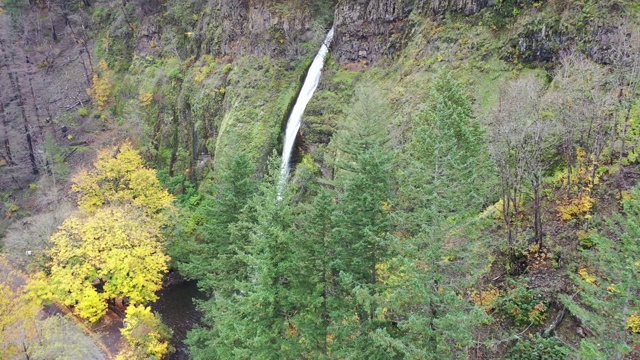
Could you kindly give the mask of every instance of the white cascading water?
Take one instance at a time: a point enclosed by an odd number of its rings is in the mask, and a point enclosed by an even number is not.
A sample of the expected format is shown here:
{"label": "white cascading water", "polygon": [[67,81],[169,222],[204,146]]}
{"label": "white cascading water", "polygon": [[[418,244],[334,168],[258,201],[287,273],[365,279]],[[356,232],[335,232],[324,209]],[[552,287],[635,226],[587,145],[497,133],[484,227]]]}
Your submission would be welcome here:
{"label": "white cascading water", "polygon": [[320,78],[326,55],[327,55],[329,46],[333,39],[334,32],[334,28],[332,27],[321,46],[309,69],[301,90],[287,122],[285,137],[282,155],[282,161],[280,175],[280,181],[278,193],[278,199],[281,200],[283,191],[290,171],[290,160],[297,134],[301,125],[302,116],[307,105],[314,93],[319,83]]}

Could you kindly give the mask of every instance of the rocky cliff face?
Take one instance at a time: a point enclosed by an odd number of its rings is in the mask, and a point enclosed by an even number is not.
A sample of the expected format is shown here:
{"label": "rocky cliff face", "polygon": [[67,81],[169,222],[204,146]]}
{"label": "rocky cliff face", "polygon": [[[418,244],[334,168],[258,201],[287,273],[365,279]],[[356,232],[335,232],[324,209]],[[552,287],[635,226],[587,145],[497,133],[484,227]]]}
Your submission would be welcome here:
{"label": "rocky cliff face", "polygon": [[283,55],[285,49],[294,44],[301,44],[308,40],[308,33],[312,24],[309,5],[304,3],[287,4],[283,2],[277,3],[262,0],[256,1],[225,2],[221,4],[221,17],[222,29],[221,50],[225,54],[249,52],[256,55]]}
{"label": "rocky cliff face", "polygon": [[318,25],[313,16],[313,2],[301,1],[245,0],[235,1],[210,1],[206,6],[206,15],[199,21],[196,36],[200,37],[200,44],[201,53],[208,53],[217,55],[234,57],[247,55],[264,56],[275,58],[287,58],[292,59],[299,56],[303,53],[303,44],[316,39],[318,35],[316,29]]}
{"label": "rocky cliff face", "polygon": [[397,44],[396,38],[402,33],[405,24],[405,20],[412,8],[402,0],[362,0],[358,1],[342,0],[336,5],[334,26],[337,28],[333,50],[334,57],[343,63],[360,61],[374,62],[384,55],[392,55]]}
{"label": "rocky cliff face", "polygon": [[399,49],[401,36],[406,29],[407,18],[413,11],[430,15],[441,15],[449,11],[470,14],[476,13],[489,4],[490,0],[338,0],[313,1],[291,0],[252,0],[222,1],[211,0],[203,7],[205,14],[198,22],[196,35],[199,52],[233,57],[247,55],[268,56],[276,58],[296,59],[306,54],[305,43],[321,41],[330,25],[323,13],[333,7],[334,24],[337,28],[333,54],[342,63],[365,61],[369,63],[374,62],[385,56],[391,56]]}
{"label": "rocky cliff face", "polygon": [[335,9],[335,25],[337,30],[333,53],[336,58],[342,63],[355,62],[373,63],[385,56],[392,56],[403,46],[402,35],[407,29],[409,15],[414,11],[424,15],[440,16],[447,12],[458,12],[470,15],[478,12],[489,4],[491,0],[356,0],[340,0]]}
{"label": "rocky cliff face", "polygon": [[[496,1],[486,0],[431,0],[430,9],[433,13],[439,15],[443,14],[447,11],[450,11],[463,13],[466,15],[470,15],[474,14],[478,12],[489,5],[490,3],[494,3]],[[421,1],[421,8],[425,8],[425,1]]]}

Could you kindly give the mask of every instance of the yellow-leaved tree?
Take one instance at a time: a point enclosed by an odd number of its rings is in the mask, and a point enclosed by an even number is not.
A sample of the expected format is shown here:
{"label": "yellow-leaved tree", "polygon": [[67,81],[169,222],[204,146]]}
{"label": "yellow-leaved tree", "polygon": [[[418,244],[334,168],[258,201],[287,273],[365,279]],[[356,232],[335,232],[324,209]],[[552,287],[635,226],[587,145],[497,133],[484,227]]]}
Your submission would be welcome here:
{"label": "yellow-leaved tree", "polygon": [[79,194],[78,207],[89,215],[104,206],[114,206],[131,205],[143,211],[149,216],[158,220],[165,219],[163,212],[172,204],[173,196],[160,186],[155,170],[146,168],[140,155],[132,147],[128,142],[118,148],[106,150],[99,153],[93,169],[81,171],[74,179],[72,190]]}
{"label": "yellow-leaved tree", "polygon": [[98,65],[98,72],[93,75],[92,80],[92,86],[86,91],[92,98],[98,110],[102,111],[106,109],[110,102],[112,94],[112,89],[113,85],[111,81],[111,71],[103,58]]}
{"label": "yellow-leaved tree", "polygon": [[[153,359],[160,359],[173,350],[169,342],[172,335],[172,331],[167,325],[163,324],[159,315],[152,312],[150,307],[145,306],[131,306],[127,308],[126,321],[126,325],[121,331],[123,335],[134,348],[134,354],[120,354],[119,359],[130,359],[134,358]],[[135,354],[137,349],[138,354]]]}
{"label": "yellow-leaved tree", "polygon": [[128,142],[118,147],[100,152],[93,168],[79,173],[73,180],[73,190],[79,194],[78,201],[79,210],[64,221],[51,239],[53,246],[50,250],[50,276],[40,275],[36,285],[31,286],[32,292],[45,299],[53,299],[73,307],[76,314],[92,322],[99,320],[106,313],[108,301],[120,303],[127,299],[130,304],[144,304],[157,299],[155,292],[161,288],[163,274],[167,271],[169,258],[164,252],[164,240],[160,229],[168,223],[167,213],[172,207],[173,197],[161,186],[154,170],[144,167],[143,160]]}

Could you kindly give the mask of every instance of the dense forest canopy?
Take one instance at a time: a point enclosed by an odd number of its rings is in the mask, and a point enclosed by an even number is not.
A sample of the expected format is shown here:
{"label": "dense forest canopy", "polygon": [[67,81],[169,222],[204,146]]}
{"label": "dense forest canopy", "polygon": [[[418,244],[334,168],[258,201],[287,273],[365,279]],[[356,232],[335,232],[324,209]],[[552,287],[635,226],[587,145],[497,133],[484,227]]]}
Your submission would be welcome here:
{"label": "dense forest canopy", "polygon": [[[636,359],[640,337],[640,194],[638,156],[640,149],[640,4],[631,0],[501,1],[335,0],[160,1],[154,0],[0,0],[0,210],[0,358],[57,359],[434,359]],[[315,54],[331,27],[336,29],[319,85],[305,110],[295,142],[289,178],[279,178],[285,125]],[[164,292],[195,282],[200,295],[190,304],[199,321],[187,330],[167,324],[172,311],[156,312],[154,304]]]}

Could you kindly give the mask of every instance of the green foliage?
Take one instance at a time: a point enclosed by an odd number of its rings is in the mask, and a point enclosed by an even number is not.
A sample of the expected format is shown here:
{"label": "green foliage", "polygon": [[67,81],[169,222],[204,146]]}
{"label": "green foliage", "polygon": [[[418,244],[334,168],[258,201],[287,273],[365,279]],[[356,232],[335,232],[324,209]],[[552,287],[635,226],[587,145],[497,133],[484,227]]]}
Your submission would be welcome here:
{"label": "green foliage", "polygon": [[189,181],[186,176],[182,174],[171,177],[167,174],[169,173],[165,170],[159,170],[158,173],[158,178],[163,185],[166,186],[169,191],[176,196],[176,202],[180,204],[184,204],[190,201],[195,197],[199,196],[198,192],[193,182]]}
{"label": "green foliage", "polygon": [[67,180],[70,172],[69,167],[65,160],[66,153],[65,149],[59,146],[51,135],[47,135],[45,138],[44,147],[44,152],[45,160],[48,165],[48,170],[55,180]]}
{"label": "green foliage", "polygon": [[336,167],[335,174],[337,205],[332,219],[335,254],[332,263],[333,272],[339,274],[334,302],[336,310],[332,315],[329,330],[333,339],[329,350],[338,357],[348,357],[355,354],[374,359],[388,356],[388,352],[379,346],[368,334],[374,331],[391,327],[391,319],[377,317],[381,308],[379,302],[384,287],[381,283],[379,265],[387,262],[393,255],[389,247],[391,223],[390,211],[393,200],[391,171],[395,154],[389,146],[389,136],[385,126],[391,115],[389,104],[380,92],[371,87],[363,86],[357,89],[344,122],[334,136],[333,145],[337,149],[335,160]]}
{"label": "green foliage", "polygon": [[418,227],[425,222],[429,223],[447,220],[453,222],[480,211],[490,191],[491,167],[485,145],[484,131],[477,120],[472,117],[471,101],[461,83],[453,78],[451,74],[443,72],[434,79],[430,89],[429,104],[426,110],[413,119],[411,126],[412,133],[410,142],[404,151],[407,165],[400,173],[403,181],[400,190],[403,195],[402,206],[415,209],[404,220],[407,226]]}
{"label": "green foliage", "polygon": [[[474,307],[456,291],[457,286],[444,286],[462,262],[451,262],[444,245],[453,231],[435,207],[426,209],[416,221],[432,225],[414,228],[415,235],[410,238],[393,237],[394,220],[406,214],[395,214],[394,169],[396,159],[387,128],[392,112],[383,94],[369,86],[358,90],[329,148],[336,153],[333,160],[335,174],[331,189],[322,188],[312,181],[305,183],[305,193],[315,197],[299,209],[291,203],[292,189],[287,190],[281,203],[276,201],[276,180],[269,177],[245,209],[237,202],[239,192],[224,184],[242,184],[249,174],[238,177],[244,166],[221,165],[218,169],[214,183],[227,190],[215,196],[216,201],[204,200],[207,215],[192,216],[193,232],[201,243],[195,243],[188,260],[182,264],[184,271],[200,279],[200,287],[212,294],[211,299],[199,304],[205,312],[205,326],[189,334],[191,354],[194,358],[267,358],[275,355],[282,358],[321,357],[385,359],[399,357],[437,359],[454,354],[462,355],[464,347],[471,343],[474,326],[486,320],[486,312]],[[476,142],[482,134],[476,123],[469,125],[469,103],[459,92],[447,93],[448,86],[437,89],[448,96],[437,109],[441,112],[440,128],[445,129],[445,111],[460,111],[460,123],[450,127],[450,146],[458,146],[465,155],[479,159],[483,156]],[[449,206],[444,198],[433,204]],[[471,163],[465,159],[460,161],[460,168]],[[466,322],[465,330],[458,326],[460,320]],[[430,304],[430,311],[423,311],[424,304]],[[461,210],[459,217],[472,211]],[[455,229],[457,237],[462,229]]]}
{"label": "green foliage", "polygon": [[593,235],[595,235],[593,231],[588,231],[580,230],[577,235],[578,237],[580,246],[585,249],[589,249],[596,245],[596,240],[594,240]]}
{"label": "green foliage", "polygon": [[[297,307],[295,299],[288,295],[291,288],[291,274],[295,272],[298,265],[291,259],[294,230],[289,196],[280,201],[277,200],[277,179],[272,176],[269,181],[263,183],[259,190],[248,204],[248,211],[254,215],[240,223],[238,227],[244,227],[248,241],[234,244],[235,252],[226,254],[224,261],[233,267],[234,273],[212,274],[213,281],[204,286],[217,284],[222,287],[215,290],[215,296],[200,305],[206,311],[205,324],[208,326],[189,335],[190,352],[193,359],[228,358],[246,359],[253,358],[268,358],[275,356],[286,358],[295,358],[294,354],[299,353],[293,334],[288,332],[287,319],[294,314]],[[278,166],[272,166],[272,174],[279,175]]]}
{"label": "green foliage", "polygon": [[17,0],[4,0],[0,9],[0,15],[5,12],[11,17],[15,19],[22,15],[22,14],[28,7],[27,3],[23,1]]}
{"label": "green foliage", "polygon": [[89,111],[86,107],[82,107],[78,109],[78,114],[81,116],[85,117],[89,115]]}
{"label": "green foliage", "polygon": [[335,4],[335,0],[322,0],[318,1],[314,1],[311,6],[313,15],[316,19],[316,21],[325,26],[329,24],[333,23],[333,13],[334,13],[333,9]]}
{"label": "green foliage", "polygon": [[243,217],[243,210],[257,189],[257,185],[254,177],[255,169],[244,152],[239,152],[225,159],[229,162],[220,163],[215,172],[213,182],[201,190],[204,196],[191,212],[186,213],[194,222],[194,228],[181,228],[176,250],[185,252],[183,256],[178,256],[182,273],[191,278],[199,280],[199,287],[208,292],[223,292],[233,287],[234,279],[241,278],[244,273],[244,265],[235,258],[241,248],[241,244],[246,243],[245,234],[241,229],[235,228]]}
{"label": "green foliage", "polygon": [[122,72],[127,70],[131,65],[134,55],[135,39],[136,21],[137,17],[133,14],[136,6],[132,3],[122,3],[129,6],[119,6],[112,2],[110,9],[97,7],[94,13],[94,20],[102,24],[112,24],[98,38],[94,46],[94,50],[97,56],[108,64],[108,66],[116,72]]}
{"label": "green foliage", "polygon": [[518,16],[522,10],[521,4],[525,2],[517,0],[496,0],[493,6],[489,12],[485,13],[485,20],[489,26],[496,30],[505,26],[512,22],[514,17]]}
{"label": "green foliage", "polygon": [[291,104],[295,99],[298,87],[296,82],[298,74],[285,71],[284,65],[280,62],[263,58],[243,57],[234,63],[233,69],[228,75],[224,95],[224,104],[231,106],[221,119],[214,149],[216,156],[227,156],[227,149],[233,149],[240,146],[254,163],[260,162],[264,164],[271,152],[278,142],[282,125],[286,121]]}
{"label": "green foliage", "polygon": [[503,313],[509,317],[519,326],[526,326],[531,324],[538,325],[543,324],[547,317],[547,306],[536,291],[522,286],[517,286],[506,293],[499,301],[499,306]]}
{"label": "green foliage", "polygon": [[336,236],[343,239],[341,248],[337,252],[344,269],[354,276],[354,282],[376,283],[375,266],[377,262],[385,257],[385,237],[389,229],[389,213],[384,204],[391,204],[391,184],[392,180],[389,176],[394,154],[389,147],[388,133],[384,124],[390,117],[391,113],[387,103],[380,93],[363,87],[358,90],[343,126],[334,136],[335,147],[337,148],[335,178],[338,189],[339,207],[336,220]]}
{"label": "green foliage", "polygon": [[518,340],[514,346],[509,351],[506,357],[507,360],[562,360],[567,359],[571,352],[569,348],[563,345],[559,339],[555,337],[544,338],[537,334],[534,336],[530,336],[528,339]]}
{"label": "green foliage", "polygon": [[584,325],[594,336],[581,341],[581,354],[586,358],[614,358],[630,353],[632,344],[638,341],[638,336],[633,330],[638,310],[636,303],[637,294],[640,289],[640,282],[637,275],[640,267],[637,255],[640,251],[640,188],[636,187],[631,191],[631,195],[623,203],[623,212],[613,218],[601,233],[589,235],[596,244],[592,251],[584,253],[595,268],[588,272],[584,268],[580,270],[580,274],[571,276],[579,289],[579,297],[575,299],[564,295],[559,296],[569,310],[582,321]]}

